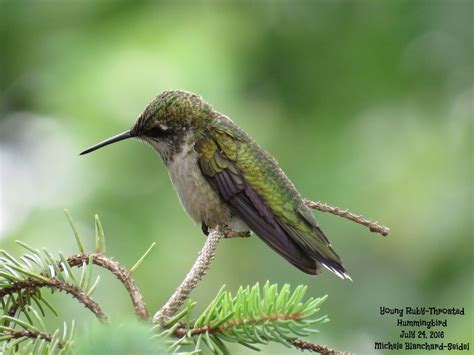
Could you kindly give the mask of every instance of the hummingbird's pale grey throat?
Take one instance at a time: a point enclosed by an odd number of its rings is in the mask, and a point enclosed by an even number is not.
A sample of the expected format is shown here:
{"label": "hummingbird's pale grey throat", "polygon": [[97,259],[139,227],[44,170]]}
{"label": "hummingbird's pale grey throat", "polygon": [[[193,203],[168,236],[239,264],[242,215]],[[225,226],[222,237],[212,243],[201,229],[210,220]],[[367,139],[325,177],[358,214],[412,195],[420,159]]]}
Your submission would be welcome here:
{"label": "hummingbird's pale grey throat", "polygon": [[131,129],[103,141],[83,151],[81,156],[113,143],[130,138],[135,138],[146,142],[158,152],[164,162],[182,205],[191,218],[201,225],[206,235],[209,228],[225,226],[237,231],[252,231],[273,250],[299,269],[311,275],[319,275],[322,265],[343,279],[350,279],[340,259],[296,188],[280,168],[275,160],[228,117],[216,111],[198,95],[183,91],[164,91],[147,106]]}

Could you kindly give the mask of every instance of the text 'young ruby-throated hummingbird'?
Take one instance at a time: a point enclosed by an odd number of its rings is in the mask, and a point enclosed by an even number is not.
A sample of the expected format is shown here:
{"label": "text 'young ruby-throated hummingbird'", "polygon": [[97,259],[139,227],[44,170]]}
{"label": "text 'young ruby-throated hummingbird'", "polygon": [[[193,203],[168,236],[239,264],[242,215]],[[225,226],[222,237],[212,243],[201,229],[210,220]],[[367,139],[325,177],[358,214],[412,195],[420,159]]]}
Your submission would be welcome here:
{"label": "text 'young ruby-throated hummingbird'", "polygon": [[145,109],[132,128],[83,151],[81,155],[89,153],[104,146],[129,138],[135,138],[151,145],[160,155],[169,172],[174,187],[185,210],[194,220],[202,225],[204,231],[220,226],[225,226],[235,231],[252,231],[270,247],[303,272],[315,275],[321,272],[321,265],[343,278],[350,279],[339,257],[332,248],[329,241],[320,228],[311,211],[305,204],[302,197],[272,157],[230,119],[215,110],[199,96],[185,91],[165,91],[153,100]]}

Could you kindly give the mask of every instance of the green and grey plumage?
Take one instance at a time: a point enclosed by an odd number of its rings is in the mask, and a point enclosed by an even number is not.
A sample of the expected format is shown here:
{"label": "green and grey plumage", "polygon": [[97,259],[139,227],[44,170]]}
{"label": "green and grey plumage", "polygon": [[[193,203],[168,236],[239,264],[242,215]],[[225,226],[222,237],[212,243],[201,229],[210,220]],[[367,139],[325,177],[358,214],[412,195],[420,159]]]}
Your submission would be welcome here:
{"label": "green and grey plumage", "polygon": [[[227,117],[216,111],[200,97],[194,94],[182,91],[166,91],[151,102],[140,116],[129,134],[150,144],[159,152],[168,169],[173,184],[185,209],[195,221],[211,228],[220,225],[226,225],[233,229],[242,231],[250,229],[275,251],[299,269],[309,274],[319,274],[322,265],[341,277],[350,279],[339,257],[332,248],[329,241],[320,228],[313,215],[294,186],[271,156]],[[98,147],[108,144],[107,141],[96,146]]]}

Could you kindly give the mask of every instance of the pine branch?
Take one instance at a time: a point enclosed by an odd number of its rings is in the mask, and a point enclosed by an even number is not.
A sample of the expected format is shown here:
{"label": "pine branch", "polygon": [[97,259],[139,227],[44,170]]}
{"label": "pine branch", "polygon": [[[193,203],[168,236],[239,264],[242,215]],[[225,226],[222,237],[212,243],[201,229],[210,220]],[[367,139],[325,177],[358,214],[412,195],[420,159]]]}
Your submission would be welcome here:
{"label": "pine branch", "polygon": [[[131,276],[142,264],[155,245],[155,243],[152,244],[141,258],[128,270],[116,261],[104,255],[106,248],[105,234],[99,216],[95,214],[95,253],[86,253],[84,247],[82,240],[68,211],[64,210],[74,234],[80,253],[70,257],[66,260],[62,260],[65,266],[74,267],[80,267],[84,265],[90,265],[94,264],[104,268],[113,273],[124,286],[129,294],[131,299],[137,316],[142,319],[148,319],[149,315],[143,297]],[[64,270],[63,265],[60,263],[59,268]]]}
{"label": "pine branch", "polygon": [[[71,346],[75,331],[75,322],[73,321],[69,327],[65,322],[62,330],[57,329],[52,333],[48,333],[41,317],[32,306],[26,306],[38,323],[37,327],[31,318],[28,318],[29,322],[26,322],[19,319],[8,316],[4,316],[0,317],[1,322],[7,321],[13,325],[11,326],[0,325],[0,339],[4,342],[1,350],[2,354],[44,354],[69,353],[69,347]],[[23,329],[17,329],[14,327],[20,327]]]}
{"label": "pine branch", "polygon": [[342,209],[337,207],[333,207],[321,202],[315,202],[304,198],[305,203],[308,207],[312,209],[316,209],[322,212],[327,212],[350,220],[357,223],[365,226],[369,228],[369,231],[383,235],[381,236],[387,236],[391,230],[387,227],[378,223],[378,222],[365,219],[360,215],[356,215],[347,210]]}
{"label": "pine branch", "polygon": [[[40,290],[46,288],[67,293],[95,314],[100,321],[106,322],[107,318],[98,303],[89,296],[95,289],[99,281],[99,277],[91,284],[92,265],[97,265],[106,269],[114,274],[121,282],[127,290],[133,302],[136,314],[141,318],[145,319],[149,318],[143,299],[131,276],[142,264],[156,243],[151,245],[145,253],[129,271],[114,260],[101,254],[105,251],[105,235],[98,216],[95,217],[96,233],[96,253],[85,253],[83,243],[72,221],[70,215],[66,212],[81,254],[75,255],[68,258],[59,252],[59,261],[44,248],[42,252],[20,241],[16,242],[29,252],[17,258],[0,249],[0,298],[4,316],[0,317],[0,341],[3,341],[3,353],[16,353],[21,352],[30,353],[32,347],[34,352],[53,354],[64,348],[71,343],[74,330],[74,322],[71,330],[68,334],[66,323],[61,333],[57,330],[51,334],[47,332],[42,319],[45,315],[42,304],[48,307],[57,315],[56,311],[48,301],[42,297]],[[73,271],[71,267],[81,267],[80,277]],[[41,326],[42,330],[37,329],[33,322],[34,317]],[[16,326],[22,326],[21,330],[15,329]],[[22,315],[27,319],[21,320]],[[36,307],[32,307],[33,300]]]}
{"label": "pine branch", "polygon": [[[252,287],[240,288],[235,296],[222,289],[203,313],[193,323],[189,319],[189,315],[194,305],[189,303],[184,310],[164,324],[160,329],[165,328],[164,333],[168,336],[172,336],[179,339],[171,344],[170,351],[176,352],[191,341],[195,344],[195,351],[201,350],[201,343],[205,343],[214,354],[228,354],[225,343],[232,342],[239,343],[254,350],[258,350],[257,345],[278,342],[288,347],[291,346],[312,351],[323,350],[328,354],[331,349],[319,345],[301,341],[297,341],[297,336],[307,336],[318,331],[314,329],[314,325],[328,322],[328,318],[324,316],[317,316],[319,307],[326,297],[303,299],[308,287],[299,285],[292,293],[287,283],[279,291],[277,285],[271,285],[267,282],[261,291],[258,283]],[[344,354],[338,352],[332,354]]]}
{"label": "pine branch", "polygon": [[[70,216],[66,211],[67,216],[73,230],[81,254],[67,258],[59,252],[60,261],[58,261],[44,248],[42,252],[20,241],[16,242],[30,252],[18,258],[14,257],[4,250],[0,250],[0,297],[4,314],[16,316],[18,311],[24,312],[26,305],[34,301],[44,314],[41,303],[54,310],[47,300],[41,297],[40,288],[56,289],[70,294],[92,311],[98,318],[105,321],[106,317],[98,304],[89,297],[98,284],[99,276],[91,286],[92,270],[93,263],[110,271],[120,280],[127,290],[132,300],[137,315],[145,320],[149,318],[143,298],[130,275],[139,268],[154,246],[153,244],[129,271],[114,260],[101,254],[105,249],[105,235],[98,216],[95,217],[96,231],[96,249],[99,253],[84,253],[84,245],[78,233]],[[71,268],[75,266],[81,267],[80,279]]]}
{"label": "pine branch", "polygon": [[59,262],[45,249],[41,252],[24,243],[17,241],[18,244],[27,249],[30,253],[24,254],[19,258],[14,257],[4,250],[0,250],[0,297],[4,314],[17,315],[18,311],[28,316],[25,312],[25,305],[30,304],[32,299],[40,308],[42,303],[55,312],[49,302],[41,296],[40,289],[47,288],[64,292],[71,295],[92,312],[100,321],[106,321],[106,317],[98,303],[93,300],[90,296],[94,289],[97,281],[90,287],[90,281],[92,273],[92,264],[83,267],[80,281],[76,278],[63,254],[59,253],[61,262]]}
{"label": "pine branch", "polygon": [[143,319],[148,319],[149,315],[143,297],[131,276],[131,273],[116,261],[104,255],[95,253],[93,254],[79,254],[72,256],[67,259],[68,264],[72,267],[81,266],[85,263],[88,263],[90,259],[94,264],[104,268],[113,273],[124,286],[128,292],[131,299],[137,316]]}
{"label": "pine branch", "polygon": [[105,322],[107,321],[107,317],[102,310],[99,304],[95,301],[81,289],[56,278],[46,279],[41,280],[41,279],[28,278],[20,281],[13,282],[10,286],[4,287],[0,289],[0,299],[6,296],[18,293],[24,290],[39,289],[44,287],[64,292],[69,294],[93,313],[100,321]]}

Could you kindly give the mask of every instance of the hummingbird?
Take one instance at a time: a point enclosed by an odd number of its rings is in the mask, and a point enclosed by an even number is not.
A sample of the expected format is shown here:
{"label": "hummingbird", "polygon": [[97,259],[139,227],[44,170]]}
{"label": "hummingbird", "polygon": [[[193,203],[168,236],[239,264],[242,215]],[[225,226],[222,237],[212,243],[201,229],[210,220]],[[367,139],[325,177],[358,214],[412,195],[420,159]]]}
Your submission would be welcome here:
{"label": "hummingbird", "polygon": [[350,279],[341,261],[298,191],[279,166],[276,160],[228,117],[217,111],[199,95],[179,90],[170,90],[162,93],[150,102],[130,129],[103,141],[83,151],[79,155],[84,155],[111,144],[131,138],[147,143],[160,155],[183,207],[192,219],[200,225],[206,236],[210,228],[225,227],[237,232],[252,232],[272,249],[301,271],[311,275],[318,275],[324,267],[343,279]]}

